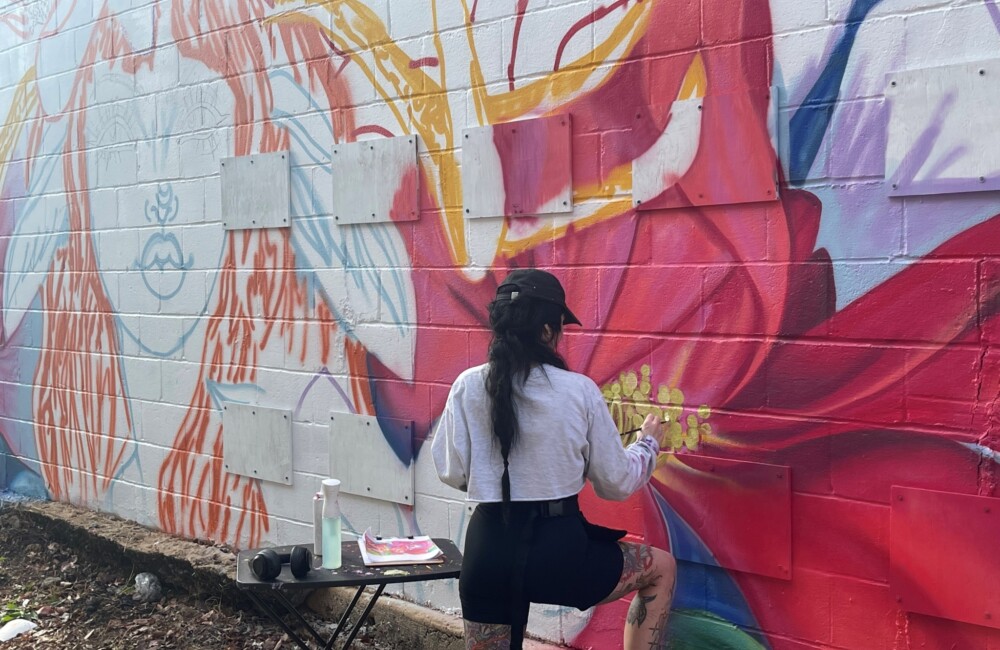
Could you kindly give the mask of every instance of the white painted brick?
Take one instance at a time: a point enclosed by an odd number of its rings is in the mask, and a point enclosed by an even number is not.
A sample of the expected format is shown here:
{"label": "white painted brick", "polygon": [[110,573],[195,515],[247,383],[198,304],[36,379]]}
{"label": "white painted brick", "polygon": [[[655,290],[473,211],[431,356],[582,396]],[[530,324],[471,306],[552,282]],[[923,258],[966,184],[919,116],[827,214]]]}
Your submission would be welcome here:
{"label": "white painted brick", "polygon": [[152,6],[146,6],[130,11],[119,13],[114,17],[122,29],[114,34],[116,51],[139,53],[149,51],[154,46],[154,11]]}
{"label": "white painted brick", "polygon": [[816,80],[824,62],[823,53],[829,49],[839,36],[841,28],[828,27],[778,35],[773,38],[775,63],[774,68],[774,83],[782,89],[781,106],[797,106],[802,103]]}
{"label": "white painted brick", "polygon": [[[954,0],[882,0],[868,13],[868,18],[873,18],[909,14],[935,7],[939,7],[951,4],[956,4]],[[848,18],[852,0],[827,0],[828,8],[828,16],[831,21],[844,22]]]}
{"label": "white painted brick", "polygon": [[313,111],[293,118],[286,118],[281,121],[282,125],[290,131],[290,167],[308,167],[313,165],[329,163],[333,144],[333,130],[329,115]]}
{"label": "white painted brick", "polygon": [[161,381],[162,373],[160,360],[152,358],[143,358],[131,356],[121,356],[120,361],[127,385],[128,397],[133,400],[143,400],[155,402],[160,400],[163,394]]}
{"label": "white painted brick", "polygon": [[346,377],[335,375],[331,377],[323,376],[318,377],[314,374],[310,379],[315,379],[300,401],[295,404],[295,421],[311,423],[329,432],[330,412],[349,412],[348,406],[344,404],[341,392],[350,395],[349,381]]}
{"label": "white painted brick", "polygon": [[36,65],[36,78],[41,79],[53,76],[57,76],[76,69],[79,64],[76,54],[76,47],[75,43],[76,35],[75,30],[64,28],[51,32],[39,41],[38,46],[39,54]]}
{"label": "white painted brick", "polygon": [[793,0],[770,0],[772,28],[774,35],[823,25],[827,23],[827,8],[824,2],[815,1],[797,2]]}
{"label": "white painted brick", "polygon": [[187,57],[182,54],[182,51],[191,47],[190,44],[182,43],[178,43],[178,82],[182,85],[195,85],[218,80],[219,76],[219,72],[210,68],[200,59],[191,57]]}
{"label": "white painted brick", "polygon": [[181,175],[185,178],[196,178],[219,174],[221,160],[232,155],[234,144],[234,136],[233,129],[229,127],[215,127],[179,136],[180,143]]}
{"label": "white painted brick", "polygon": [[268,368],[258,363],[256,382],[260,389],[258,403],[263,406],[294,411],[311,377],[305,373],[298,373],[285,370]]}
{"label": "white painted brick", "polygon": [[89,208],[90,225],[91,231],[118,228],[118,201],[116,191],[111,189],[96,189],[88,192],[87,197]]}
{"label": "white painted brick", "polygon": [[[199,364],[179,360],[163,359],[161,363],[162,377],[161,381],[164,400],[178,401],[192,395],[198,386],[201,368]],[[161,318],[165,327],[173,327],[173,322],[180,323],[180,319],[172,318]]]}
{"label": "white painted brick", "polygon": [[119,289],[118,310],[131,314],[156,314],[160,309],[160,299],[149,292],[141,273],[131,272],[117,274]]}
{"label": "white painted brick", "polygon": [[154,182],[141,185],[134,184],[118,189],[116,193],[118,209],[119,227],[126,228],[142,227],[151,224],[151,219],[147,215],[148,206],[155,203],[157,186]]}
{"label": "white painted brick", "polygon": [[416,494],[414,511],[416,516],[420,534],[436,537],[449,538],[450,534],[449,513],[449,501],[427,496]]}
{"label": "white painted brick", "polygon": [[[146,443],[168,448],[174,444],[179,429],[185,418],[189,413],[194,414],[186,403],[182,405],[168,403],[163,401],[141,401],[130,394],[133,403],[141,404],[138,432],[139,439]],[[130,383],[141,383],[153,380],[155,377],[139,375],[130,379]],[[161,377],[156,376],[157,383]]]}
{"label": "white painted brick", "polygon": [[143,67],[136,78],[136,93],[142,95],[168,91],[177,87],[180,83],[179,72],[179,60],[180,56],[176,44],[172,43],[156,47],[152,70]]}
{"label": "white painted brick", "polygon": [[188,270],[165,270],[158,274],[158,290],[165,296],[177,292],[171,298],[161,298],[160,305],[160,314],[172,316],[192,316],[202,313],[205,309],[208,300],[206,284],[208,272]]}
{"label": "white painted brick", "polygon": [[[94,105],[117,102],[135,96],[135,76],[122,73],[118,69],[113,70],[105,63],[96,65],[93,71],[93,82],[89,84],[88,93],[89,104]],[[110,111],[103,114],[110,115]],[[91,109],[90,114],[94,114]]]}
{"label": "white painted brick", "polygon": [[[151,314],[143,316],[142,333],[141,341],[144,347],[140,352],[141,356],[164,357],[168,356],[179,360],[182,355],[182,349],[184,337],[184,318],[170,315]],[[187,390],[191,391],[191,386],[195,385],[193,380]]]}
{"label": "white painted brick", "polygon": [[221,182],[217,170],[214,175],[204,178],[205,205],[204,210],[204,223],[214,223],[219,225],[221,231]]}
{"label": "white painted brick", "polygon": [[466,493],[462,492],[443,483],[438,477],[431,453],[431,444],[432,437],[425,441],[415,462],[414,473],[415,489],[416,493],[449,501],[455,503],[464,503]]}
{"label": "white painted brick", "polygon": [[97,173],[96,188],[103,188],[129,186],[136,184],[137,156],[135,143],[106,147],[98,150],[93,154],[96,158],[96,169]]}
{"label": "white painted brick", "polygon": [[171,180],[179,178],[181,173],[180,152],[177,138],[164,137],[153,140],[147,140],[136,143],[138,164],[137,179],[140,183]]}
{"label": "white painted brick", "polygon": [[206,270],[218,273],[227,235],[219,221],[214,223],[187,225],[181,231],[182,250],[193,257],[190,269],[201,270]]}
{"label": "white painted brick", "polygon": [[112,230],[103,230],[93,235],[95,242],[99,268],[105,271],[125,271],[133,269],[139,255],[138,244],[138,233],[132,229],[114,229]]}
{"label": "white painted brick", "polygon": [[[590,2],[581,2],[552,9],[525,13],[518,32],[516,55],[514,57],[514,78],[517,86],[523,86],[528,82],[524,79],[555,71],[559,45],[568,27],[589,14],[591,10]],[[589,24],[578,30],[566,44],[559,59],[559,69],[564,68],[578,61],[591,62],[594,42],[593,25]],[[503,21],[503,60],[507,66],[512,58],[516,20],[512,18]]]}
{"label": "white painted brick", "polygon": [[396,524],[396,517],[394,506],[388,502],[347,494],[341,492],[339,500],[343,514],[352,531],[360,535],[370,526],[374,534],[391,536],[399,534]]}
{"label": "white painted brick", "polygon": [[956,7],[906,16],[905,65],[908,69],[938,66],[1000,57],[1000,41],[997,29],[984,2],[964,7]]}
{"label": "white painted brick", "polygon": [[[286,368],[285,341],[281,336],[280,332],[283,322],[274,322],[270,336],[266,345],[258,351],[257,366],[262,369],[282,370]],[[261,338],[267,325],[264,320],[254,320],[254,329],[261,334]],[[296,321],[283,324],[297,332],[308,325],[304,323]],[[300,390],[302,382],[297,379],[295,386],[296,391]],[[287,408],[292,408],[294,403],[287,406]],[[293,397],[298,400],[298,393]]]}
{"label": "white painted brick", "polygon": [[[485,83],[492,83],[506,79],[506,68],[507,62],[503,55],[504,49],[504,35],[503,22],[497,21],[484,23],[477,20],[472,29],[474,52],[470,47],[465,29],[453,30],[442,35],[441,42],[446,61],[447,89],[452,91],[470,87],[469,67],[474,53]],[[425,38],[422,57],[437,56],[432,39]],[[437,82],[440,73],[434,68],[424,68]],[[487,3],[480,3],[479,8],[483,7]]]}
{"label": "white painted brick", "polygon": [[[393,0],[389,8],[389,15],[390,35],[393,40],[403,40],[434,32],[434,14],[430,9],[428,0]],[[436,18],[438,31],[446,31],[464,25],[466,21],[465,13],[461,2],[440,2],[436,4],[437,13]]]}

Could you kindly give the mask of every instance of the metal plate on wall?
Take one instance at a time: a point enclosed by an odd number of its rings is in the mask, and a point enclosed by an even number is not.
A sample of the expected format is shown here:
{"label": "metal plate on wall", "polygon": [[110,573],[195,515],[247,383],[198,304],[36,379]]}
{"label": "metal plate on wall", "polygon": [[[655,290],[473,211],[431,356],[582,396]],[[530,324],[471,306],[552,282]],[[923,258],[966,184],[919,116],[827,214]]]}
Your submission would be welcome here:
{"label": "metal plate on wall", "polygon": [[[660,134],[651,147],[633,160],[633,206],[638,210],[648,210],[774,201],[778,199],[776,146],[778,129],[777,88],[762,88],[739,94],[722,94],[675,101],[668,111],[637,110],[635,130],[647,130],[652,127],[642,121],[653,119],[652,114],[666,114],[665,125],[656,127]],[[726,133],[725,152],[705,148],[704,129],[720,128]],[[697,164],[698,173],[690,173],[699,156],[712,156],[711,163]],[[767,133],[741,133],[740,128],[759,129],[766,119]],[[746,116],[757,116],[762,105],[768,108],[763,120],[748,120]],[[762,146],[759,136],[765,136],[771,147]]]}
{"label": "metal plate on wall", "polygon": [[1000,629],[1000,564],[996,559],[997,542],[1000,538],[1000,499],[996,498],[893,486],[891,493],[889,584],[891,592],[903,610]]}
{"label": "metal plate on wall", "polygon": [[288,485],[292,485],[292,420],[291,411],[236,403],[224,403],[223,408],[223,455],[224,469],[230,473]]}
{"label": "metal plate on wall", "polygon": [[419,212],[419,172],[416,134],[389,138],[373,139],[334,145],[331,160],[333,190],[332,207],[335,223],[348,224],[416,220]]}
{"label": "metal plate on wall", "polygon": [[287,151],[222,159],[220,163],[221,212],[224,229],[231,230],[284,227],[289,226],[290,206],[290,172],[289,155]]}
{"label": "metal plate on wall", "polygon": [[[386,439],[375,416],[340,413],[330,413],[330,477],[341,480],[341,490],[346,493],[369,497],[406,505],[414,505],[414,464],[404,465]],[[409,432],[411,449],[413,426],[412,422],[402,422],[400,428]]]}
{"label": "metal plate on wall", "polygon": [[920,195],[993,190],[1000,189],[1000,113],[983,108],[1000,105],[1000,59],[979,62],[895,72],[887,75],[885,92],[888,116],[885,164],[886,183],[892,196]]}
{"label": "metal plate on wall", "polygon": [[568,213],[572,211],[572,122],[569,114],[464,129],[462,143],[462,178],[464,215],[473,218]]}

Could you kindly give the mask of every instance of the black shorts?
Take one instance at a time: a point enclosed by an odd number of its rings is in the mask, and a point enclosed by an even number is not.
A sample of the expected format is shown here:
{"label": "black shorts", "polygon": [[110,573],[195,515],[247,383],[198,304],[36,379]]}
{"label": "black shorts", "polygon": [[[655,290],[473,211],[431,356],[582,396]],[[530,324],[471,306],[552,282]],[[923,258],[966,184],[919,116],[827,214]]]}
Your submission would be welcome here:
{"label": "black shorts", "polygon": [[[583,611],[606,599],[617,585],[623,571],[623,554],[617,541],[626,533],[590,524],[580,513],[555,517],[534,517],[523,583],[523,596],[529,602],[575,607]],[[512,580],[516,563],[516,555],[531,508],[537,506],[529,502],[510,503],[509,522],[505,525],[502,516],[502,505],[498,503],[482,503],[477,506],[468,527],[459,587],[464,619],[480,623],[512,624]]]}

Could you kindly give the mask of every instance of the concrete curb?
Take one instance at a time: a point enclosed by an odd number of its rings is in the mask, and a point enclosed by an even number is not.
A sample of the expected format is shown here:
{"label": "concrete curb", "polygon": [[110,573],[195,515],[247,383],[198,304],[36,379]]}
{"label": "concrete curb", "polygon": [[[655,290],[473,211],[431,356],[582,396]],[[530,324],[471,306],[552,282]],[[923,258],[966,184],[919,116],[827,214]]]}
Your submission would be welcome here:
{"label": "concrete curb", "polygon": [[[165,586],[183,590],[195,596],[221,602],[240,608],[253,608],[251,601],[235,585],[235,553],[227,549],[169,535],[107,513],[90,510],[59,502],[28,501],[0,505],[17,513],[22,520],[43,530],[51,539],[129,570],[154,572]],[[461,618],[383,594],[376,605],[366,627],[370,635],[382,644],[409,650],[465,650]],[[337,621],[355,593],[352,588],[314,590],[305,599],[311,610],[331,621]],[[525,650],[549,650],[563,647],[526,639]],[[368,598],[363,598],[355,610],[361,612]]]}

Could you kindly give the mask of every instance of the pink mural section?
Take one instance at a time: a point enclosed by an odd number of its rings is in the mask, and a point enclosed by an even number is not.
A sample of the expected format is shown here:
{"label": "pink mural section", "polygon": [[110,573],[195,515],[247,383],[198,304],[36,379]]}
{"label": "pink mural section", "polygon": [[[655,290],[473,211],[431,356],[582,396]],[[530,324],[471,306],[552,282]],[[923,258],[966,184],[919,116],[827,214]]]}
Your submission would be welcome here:
{"label": "pink mural section", "polygon": [[[648,487],[622,504],[583,493],[587,516],[675,554],[680,574],[670,635],[678,647],[747,649],[1000,648],[1000,564],[991,556],[1000,508],[996,403],[1000,390],[1000,205],[992,192],[890,198],[882,172],[892,114],[875,53],[897,68],[928,68],[942,54],[927,25],[997,30],[993,4],[959,7],[857,0],[814,7],[781,0],[630,1],[490,4],[457,0],[419,3],[159,1],[137,8],[59,0],[0,4],[0,250],[3,262],[3,347],[0,353],[0,487],[121,514],[172,533],[245,547],[311,538],[302,508],[328,470],[329,412],[376,415],[401,468],[416,470],[416,506],[393,506],[350,495],[343,502],[349,527],[464,538],[461,496],[432,483],[424,446],[455,376],[486,356],[485,307],[510,269],[539,265],[558,274],[584,327],[567,332],[561,348],[570,366],[597,381],[622,432],[653,412],[667,422],[667,448]],[[338,142],[416,135],[418,167],[378,170],[377,184],[396,197],[388,222],[339,226],[331,207],[331,151]],[[289,488],[225,470],[221,407],[230,400],[293,410],[294,480]],[[223,157],[290,152],[290,228],[223,230],[218,169]],[[532,622],[532,634],[580,648],[620,648],[625,600],[582,613],[550,607]],[[912,159],[949,145],[948,111],[924,123]],[[472,192],[496,198],[506,216],[469,218],[462,200]],[[485,155],[463,155],[463,129],[492,126]],[[443,609],[457,606],[453,590],[406,594]],[[953,146],[955,157],[982,153]],[[990,57],[972,48],[962,58]]]}

